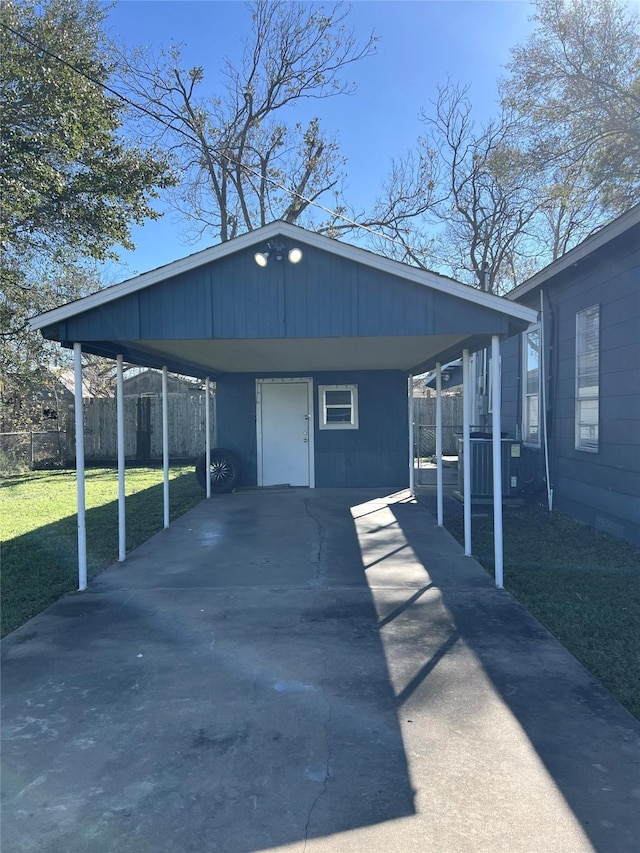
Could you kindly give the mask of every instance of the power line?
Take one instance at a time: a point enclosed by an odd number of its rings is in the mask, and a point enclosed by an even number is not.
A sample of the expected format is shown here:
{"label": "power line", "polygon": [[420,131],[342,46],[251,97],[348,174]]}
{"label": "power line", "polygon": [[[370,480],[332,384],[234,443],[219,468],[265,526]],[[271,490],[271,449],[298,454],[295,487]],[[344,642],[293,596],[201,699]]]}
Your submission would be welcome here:
{"label": "power line", "polygon": [[[150,110],[134,101],[102,81],[95,78],[77,66],[31,39],[23,33],[0,21],[0,26],[40,52],[68,68],[96,86],[108,92],[129,106],[139,111],[163,125],[172,131],[178,133],[199,146],[203,145],[202,141],[193,136],[182,128],[174,125]],[[225,159],[261,180],[265,180],[274,187],[283,191],[292,197],[318,209],[334,218],[339,219],[351,226],[363,230],[375,237],[385,239],[401,247],[404,251],[415,252],[421,252],[382,232],[376,231],[370,227],[357,222],[342,214],[328,208],[318,202],[292,190],[274,179],[260,174],[254,169],[229,156],[213,146],[205,144],[207,151]]]}

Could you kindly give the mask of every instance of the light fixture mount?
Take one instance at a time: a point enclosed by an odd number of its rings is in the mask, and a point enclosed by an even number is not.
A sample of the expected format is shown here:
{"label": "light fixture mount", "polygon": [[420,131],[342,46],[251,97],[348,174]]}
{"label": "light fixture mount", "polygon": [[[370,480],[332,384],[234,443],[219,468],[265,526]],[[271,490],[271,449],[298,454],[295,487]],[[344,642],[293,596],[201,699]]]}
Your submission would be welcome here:
{"label": "light fixture mount", "polygon": [[254,253],[254,260],[258,266],[263,268],[267,266],[270,257],[273,256],[277,261],[281,261],[286,257],[289,262],[294,265],[298,263],[302,260],[303,254],[302,250],[296,246],[289,249],[280,241],[269,241],[265,249]]}

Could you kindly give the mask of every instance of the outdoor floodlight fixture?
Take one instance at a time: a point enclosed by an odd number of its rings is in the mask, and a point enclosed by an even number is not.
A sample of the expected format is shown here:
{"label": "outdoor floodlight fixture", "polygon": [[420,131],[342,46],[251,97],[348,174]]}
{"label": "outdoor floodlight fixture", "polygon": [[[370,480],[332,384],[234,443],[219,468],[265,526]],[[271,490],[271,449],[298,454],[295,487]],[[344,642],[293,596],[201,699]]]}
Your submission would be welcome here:
{"label": "outdoor floodlight fixture", "polygon": [[302,258],[303,254],[301,249],[297,247],[292,248],[287,252],[286,248],[282,243],[272,243],[268,243],[265,251],[259,251],[254,254],[254,259],[257,265],[263,268],[267,266],[269,258],[274,254],[276,261],[281,261],[285,255],[287,253],[287,258],[290,263],[295,264],[299,263]]}

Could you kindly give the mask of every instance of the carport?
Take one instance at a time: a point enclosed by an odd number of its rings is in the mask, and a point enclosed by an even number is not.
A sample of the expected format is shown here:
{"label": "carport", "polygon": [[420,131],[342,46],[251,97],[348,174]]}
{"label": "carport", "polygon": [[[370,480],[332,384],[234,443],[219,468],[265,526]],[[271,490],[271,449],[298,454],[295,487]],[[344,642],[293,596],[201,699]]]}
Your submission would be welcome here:
{"label": "carport", "polygon": [[[119,560],[125,560],[125,473],[122,374],[124,362],[163,369],[164,522],[169,525],[167,371],[205,379],[208,394],[211,380],[217,382],[219,442],[241,458],[246,485],[264,486],[282,483],[311,487],[407,487],[413,495],[412,375],[435,369],[437,393],[437,524],[443,525],[441,365],[462,356],[464,377],[465,553],[471,555],[471,523],[469,449],[471,391],[468,379],[469,353],[491,348],[494,513],[496,585],[502,586],[502,506],[499,342],[524,330],[538,318],[533,310],[433,273],[418,269],[280,221],[40,315],[31,322],[31,328],[73,350],[77,389],[82,387],[82,352],[114,358],[117,370],[119,505]],[[79,589],[86,589],[86,554],[82,399],[76,395],[76,452],[78,483]],[[207,424],[206,471],[212,457]]]}

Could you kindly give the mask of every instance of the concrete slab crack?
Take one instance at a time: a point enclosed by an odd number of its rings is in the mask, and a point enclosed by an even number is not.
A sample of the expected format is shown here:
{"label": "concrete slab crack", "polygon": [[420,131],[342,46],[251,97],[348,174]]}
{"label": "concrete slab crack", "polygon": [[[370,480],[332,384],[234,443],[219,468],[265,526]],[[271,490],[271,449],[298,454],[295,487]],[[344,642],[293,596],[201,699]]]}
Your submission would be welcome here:
{"label": "concrete slab crack", "polygon": [[323,568],[323,553],[326,542],[326,536],[324,528],[320,520],[311,510],[309,504],[309,500],[305,498],[304,505],[306,514],[312,519],[316,526],[317,532],[317,543],[314,548],[312,554],[311,561],[314,572],[310,584],[314,586],[320,586],[324,585],[325,575]]}
{"label": "concrete slab crack", "polygon": [[327,655],[323,649],[324,661],[324,667],[323,677],[321,683],[321,689],[322,695],[327,707],[327,717],[324,725],[326,753],[325,771],[321,789],[312,802],[306,821],[305,830],[303,853],[306,853],[311,819],[317,804],[322,796],[326,793],[328,784],[331,774],[330,770],[332,757],[330,735],[329,731],[332,720],[332,704],[325,690],[324,685],[325,677],[327,670]]}

